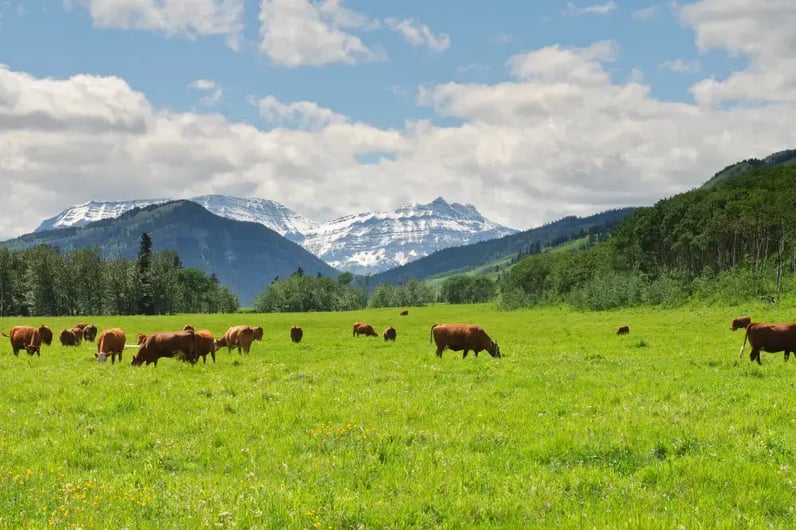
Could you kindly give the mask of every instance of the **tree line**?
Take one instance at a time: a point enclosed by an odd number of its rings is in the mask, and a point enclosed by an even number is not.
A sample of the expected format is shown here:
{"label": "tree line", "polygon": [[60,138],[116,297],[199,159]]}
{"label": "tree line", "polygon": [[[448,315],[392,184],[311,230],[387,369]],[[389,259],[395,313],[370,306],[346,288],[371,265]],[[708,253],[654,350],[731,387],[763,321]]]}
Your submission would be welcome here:
{"label": "tree line", "polygon": [[612,231],[610,238],[586,249],[567,253],[552,253],[527,256],[515,265],[503,279],[500,288],[501,305],[507,309],[542,303],[567,303],[586,309],[604,309],[642,304],[678,305],[692,299],[735,303],[757,297],[771,297],[777,300],[784,294],[793,292],[796,277],[796,165],[782,165],[755,169],[728,179],[711,188],[700,188],[662,200],[650,207],[639,208]]}
{"label": "tree line", "polygon": [[199,270],[184,267],[177,253],[168,250],[153,252],[151,237],[145,232],[141,237],[139,254],[135,260],[124,259],[108,260],[101,258],[99,248],[75,250],[65,253],[56,248],[43,245],[31,249],[12,251],[0,247],[0,316],[18,315],[22,316],[43,315],[164,314],[184,312],[233,312],[239,309],[239,298],[225,286],[220,285],[217,277]]}

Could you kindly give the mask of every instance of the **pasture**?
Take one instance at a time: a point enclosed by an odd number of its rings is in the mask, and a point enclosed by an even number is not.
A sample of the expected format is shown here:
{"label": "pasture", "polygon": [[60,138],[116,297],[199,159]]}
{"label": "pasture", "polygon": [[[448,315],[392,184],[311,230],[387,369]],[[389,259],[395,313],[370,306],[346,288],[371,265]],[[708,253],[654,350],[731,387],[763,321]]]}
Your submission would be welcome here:
{"label": "pasture", "polygon": [[[744,331],[729,332],[731,318],[750,313],[755,321],[792,321],[794,309],[754,303],[747,307],[648,309],[583,313],[560,307],[500,313],[490,305],[411,307],[407,316],[399,316],[400,308],[338,313],[193,315],[151,317],[3,318],[0,327],[6,334],[14,324],[48,324],[57,336],[52,346],[43,346],[41,357],[13,356],[7,337],[0,344],[0,528],[570,528],[794,528],[796,469],[796,361],[784,363],[782,354],[763,353],[762,367],[737,358]],[[126,349],[122,363],[96,363],[93,342],[66,348],[57,343],[58,332],[80,320],[126,331],[129,345],[138,332],[180,330],[186,322],[221,335],[230,324],[262,325],[266,333],[247,356],[221,349],[214,363],[192,365],[164,358],[155,366],[130,367],[133,349]],[[433,322],[477,322],[500,344],[502,359],[445,351],[440,360],[428,338]],[[369,322],[379,333],[390,324],[397,328],[397,341],[352,336],[353,321]],[[294,323],[304,327],[302,343],[292,343],[288,331]],[[619,325],[629,325],[630,334],[616,336]]]}

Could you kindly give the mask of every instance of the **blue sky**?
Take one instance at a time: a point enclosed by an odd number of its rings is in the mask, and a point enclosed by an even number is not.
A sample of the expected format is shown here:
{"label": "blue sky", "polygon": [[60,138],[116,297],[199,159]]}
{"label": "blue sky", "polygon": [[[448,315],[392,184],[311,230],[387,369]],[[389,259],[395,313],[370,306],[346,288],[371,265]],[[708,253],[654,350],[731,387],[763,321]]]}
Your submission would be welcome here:
{"label": "blue sky", "polygon": [[0,239],[31,231],[40,221],[77,202],[217,193],[270,198],[316,221],[367,210],[393,210],[408,202],[427,202],[440,195],[451,201],[470,202],[492,220],[523,230],[571,214],[586,215],[614,207],[647,204],[700,184],[728,163],[794,146],[794,134],[787,124],[793,112],[795,2],[775,0],[760,4],[750,0],[648,1],[422,1],[382,2],[347,0],[0,0],[0,161],[0,177],[7,182],[19,210],[0,220]]}

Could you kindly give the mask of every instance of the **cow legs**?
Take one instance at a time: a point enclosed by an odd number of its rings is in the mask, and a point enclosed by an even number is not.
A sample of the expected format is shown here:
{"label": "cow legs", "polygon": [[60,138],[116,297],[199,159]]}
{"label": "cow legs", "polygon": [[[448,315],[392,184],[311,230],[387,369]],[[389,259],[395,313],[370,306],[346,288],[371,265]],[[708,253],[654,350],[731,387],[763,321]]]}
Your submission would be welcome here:
{"label": "cow legs", "polygon": [[437,347],[436,354],[437,357],[440,358],[442,357],[442,353],[443,349],[439,347]]}
{"label": "cow legs", "polygon": [[469,351],[468,349],[464,349],[462,358],[465,359]]}
{"label": "cow legs", "polygon": [[753,348],[751,352],[750,353],[750,361],[755,361],[760,365],[761,365],[760,350],[759,348]]}
{"label": "cow legs", "polygon": [[789,359],[790,352],[789,350],[785,350],[784,355],[784,361],[788,361]]}

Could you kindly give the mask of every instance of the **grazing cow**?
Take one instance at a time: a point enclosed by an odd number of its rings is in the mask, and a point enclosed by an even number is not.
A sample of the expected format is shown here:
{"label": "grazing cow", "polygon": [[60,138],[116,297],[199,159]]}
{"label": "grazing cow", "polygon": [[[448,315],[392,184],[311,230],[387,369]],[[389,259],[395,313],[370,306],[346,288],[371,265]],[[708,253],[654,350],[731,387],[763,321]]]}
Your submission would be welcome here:
{"label": "grazing cow", "polygon": [[745,328],[751,323],[751,319],[748,315],[743,317],[733,319],[732,324],[730,330],[734,331],[738,329]]}
{"label": "grazing cow", "polygon": [[40,349],[42,343],[50,345],[53,337],[51,329],[47,325],[43,325],[38,328],[30,326],[16,326],[11,329],[9,334],[1,333],[4,336],[9,337],[11,342],[13,353],[17,357],[19,350],[25,349],[31,355],[36,354],[40,357]]}
{"label": "grazing cow", "polygon": [[214,363],[216,360],[215,356],[216,350],[215,341],[211,331],[206,329],[195,332],[196,338],[195,354],[197,359],[202,356],[203,364],[206,363],[206,357],[209,353]]}
{"label": "grazing cow", "polygon": [[98,330],[96,326],[92,324],[88,324],[90,325],[85,326],[83,330],[83,338],[90,342],[94,342],[97,336]]}
{"label": "grazing cow", "polygon": [[468,324],[434,324],[431,328],[431,336],[437,345],[436,355],[441,358],[443,350],[448,348],[454,351],[458,351],[463,350],[463,360],[471,349],[477,358],[479,351],[485,350],[494,358],[501,358],[500,351],[498,344],[492,340],[480,326]]}
{"label": "grazing cow", "polygon": [[78,346],[80,343],[78,337],[82,337],[82,332],[76,329],[63,329],[59,335],[59,340],[62,346]]}
{"label": "grazing cow", "polygon": [[97,353],[94,354],[99,360],[103,355],[103,358],[111,357],[113,365],[115,362],[117,354],[121,363],[122,359],[122,353],[125,347],[126,340],[126,336],[124,332],[121,328],[110,328],[102,331],[97,339]]}
{"label": "grazing cow", "polygon": [[409,314],[408,310],[404,310],[400,312],[400,316],[407,316]]}
{"label": "grazing cow", "polygon": [[216,342],[216,348],[226,346],[230,351],[233,347],[237,347],[238,353],[242,351],[247,354],[250,352],[251,343],[255,340],[255,329],[247,325],[239,325],[228,328],[223,338]]}
{"label": "grazing cow", "polygon": [[746,332],[743,345],[739,353],[739,359],[742,358],[742,354],[748,338],[751,347],[750,360],[761,364],[760,350],[772,353],[784,351],[784,361],[787,361],[791,352],[796,352],[796,323],[750,323],[746,328]]}
{"label": "grazing cow", "polygon": [[159,332],[148,335],[136,354],[132,357],[131,366],[138,366],[144,363],[148,365],[151,363],[157,364],[158,359],[162,357],[175,357],[179,352],[179,358],[195,363],[197,359],[196,354],[196,334],[192,331],[181,331],[179,332]]}
{"label": "grazing cow", "polygon": [[290,335],[291,339],[295,344],[301,341],[303,337],[303,331],[301,327],[297,325],[293,325],[290,330]]}
{"label": "grazing cow", "polygon": [[363,323],[359,323],[354,329],[354,335],[357,337],[362,334],[369,336],[378,337],[378,334],[371,325]]}
{"label": "grazing cow", "polygon": [[390,340],[391,341],[395,341],[396,339],[396,331],[394,327],[390,326],[384,330],[383,335],[384,340],[386,341]]}
{"label": "grazing cow", "polygon": [[616,333],[618,335],[624,335],[629,334],[629,326],[622,326],[620,327],[619,327]]}
{"label": "grazing cow", "polygon": [[355,322],[353,325],[353,331],[352,336],[356,336],[357,334],[357,328],[362,325],[364,325],[364,323],[360,322]]}

